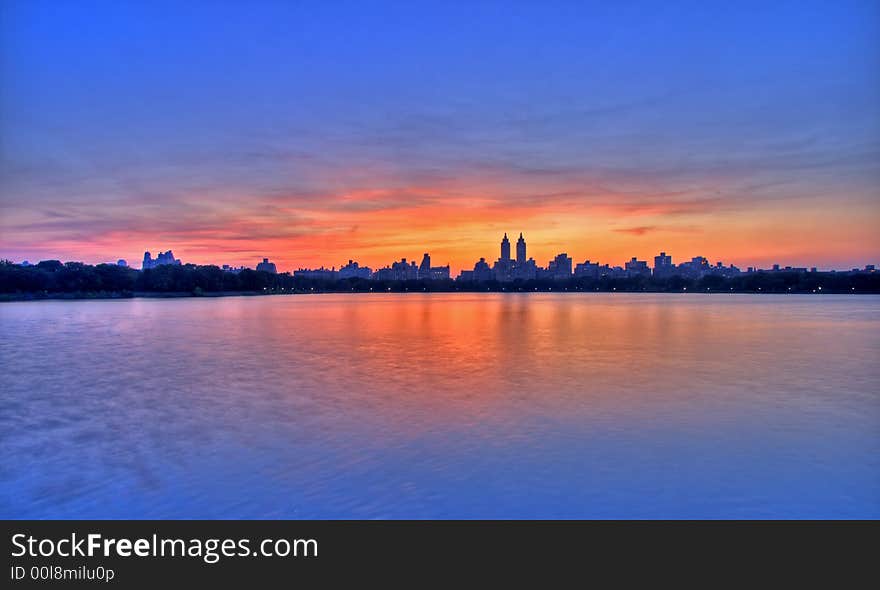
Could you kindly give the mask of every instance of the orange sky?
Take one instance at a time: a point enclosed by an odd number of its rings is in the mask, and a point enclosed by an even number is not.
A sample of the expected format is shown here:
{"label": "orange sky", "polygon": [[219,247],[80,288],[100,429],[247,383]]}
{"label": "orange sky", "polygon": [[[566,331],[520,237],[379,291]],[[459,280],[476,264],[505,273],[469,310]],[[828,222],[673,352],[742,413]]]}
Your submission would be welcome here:
{"label": "orange sky", "polygon": [[[404,257],[418,261],[429,251],[434,265],[451,264],[454,276],[484,255],[490,262],[498,257],[500,237],[507,231],[513,243],[521,230],[528,242],[528,254],[543,266],[557,253],[566,252],[578,263],[586,259],[617,265],[634,256],[652,263],[654,255],[665,250],[677,263],[698,255],[742,267],[773,264],[846,268],[876,262],[874,255],[880,251],[877,209],[870,199],[850,198],[840,207],[825,207],[820,200],[773,200],[704,198],[699,190],[655,194],[645,190],[605,193],[600,189],[553,185],[554,192],[542,195],[508,186],[465,187],[453,182],[434,186],[413,186],[345,191],[326,195],[275,195],[257,198],[221,193],[210,198],[198,194],[180,201],[169,216],[161,204],[148,204],[75,208],[67,204],[60,208],[69,216],[86,216],[87,230],[63,216],[59,221],[34,224],[46,238],[23,252],[23,257],[73,259],[94,263],[124,258],[137,267],[144,252],[170,249],[185,262],[253,266],[266,255],[283,271],[304,267],[337,266],[351,259],[375,269]],[[4,232],[1,244],[5,252],[28,240],[37,231],[26,223]]]}
{"label": "orange sky", "polygon": [[541,3],[434,3],[383,10],[358,3],[247,3],[215,3],[208,11],[182,3],[172,11],[152,3],[102,3],[14,2],[0,23],[0,259],[105,262],[123,258],[138,268],[144,252],[172,251],[184,262],[254,266],[266,256],[282,269],[341,265],[351,258],[374,269],[430,252],[434,264],[469,270],[480,256],[495,261],[502,233],[526,236],[530,255],[542,266],[558,253],[619,266],[633,256],[650,262],[662,250],[679,262],[698,255],[740,267],[786,265],[844,269],[880,261],[880,7],[872,2],[778,3],[693,8],[674,3],[608,8],[603,3],[571,2],[550,11]]}

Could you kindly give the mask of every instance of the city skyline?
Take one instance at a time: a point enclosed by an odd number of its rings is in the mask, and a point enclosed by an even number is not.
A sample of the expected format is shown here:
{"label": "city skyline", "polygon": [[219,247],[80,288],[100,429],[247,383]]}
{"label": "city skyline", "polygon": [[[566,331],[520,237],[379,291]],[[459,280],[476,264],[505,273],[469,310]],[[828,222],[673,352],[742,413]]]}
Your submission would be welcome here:
{"label": "city skyline", "polygon": [[[339,572],[432,568],[437,561],[519,570],[519,554],[547,574],[590,565],[591,543],[507,534],[518,519],[532,523],[652,520],[880,519],[880,23],[880,0],[465,0],[0,0],[0,347],[3,439],[1,515],[14,529],[11,578],[51,581],[134,580],[163,577],[160,564],[228,582]],[[407,532],[435,520],[499,535],[469,534],[464,543],[438,536],[439,553]],[[94,529],[105,547],[77,562],[59,548],[70,529]],[[661,543],[656,535],[614,547],[600,530],[595,541],[631,563]],[[695,537],[678,552],[681,570],[722,551]],[[751,554],[793,569],[762,548],[737,541],[736,568]],[[144,560],[136,549],[144,536],[153,550]],[[360,533],[359,521],[390,521]]]}
{"label": "city skyline", "polygon": [[[220,264],[218,260],[235,267],[257,264],[252,260],[268,256],[280,266],[289,269],[339,266],[352,258],[351,249],[339,247],[329,249],[339,252],[335,261],[323,256],[312,248],[306,248],[301,256],[293,252],[271,252],[261,249],[248,249],[254,255],[244,255],[239,252],[218,251],[213,253],[198,248],[192,251],[173,245],[172,250],[186,253],[187,262],[203,265]],[[695,256],[703,256],[710,260],[735,261],[741,267],[770,267],[775,264],[796,267],[816,267],[822,270],[838,270],[856,268],[875,263],[880,256],[880,250],[840,260],[819,256],[812,258],[806,255],[781,256],[770,253],[737,254],[733,251],[730,256],[712,255],[713,248],[700,249],[692,246],[682,258],[691,258],[690,251]],[[55,259],[77,261],[93,264],[107,263],[118,258],[126,260],[138,260],[147,249],[126,247],[121,250],[107,250],[96,253],[89,247],[78,248],[69,244],[71,254],[65,254],[54,248],[44,247],[36,248],[6,247],[0,258],[16,261],[34,261]],[[676,244],[676,239],[665,242],[654,240],[648,245],[638,245],[632,248],[621,246],[610,247],[599,245],[592,250],[592,259],[614,264],[622,264],[634,257],[643,260],[650,260],[661,251],[672,252],[673,248],[665,244]],[[480,240],[479,245],[466,248],[452,248],[442,242],[440,246],[430,248],[432,256],[449,264],[453,275],[472,266],[467,257],[483,257],[478,253],[490,250],[492,241]],[[413,256],[425,249],[425,245],[415,244],[400,247],[390,246],[379,248],[362,245],[356,247],[373,254],[358,256],[357,260],[366,266],[378,268],[400,258],[399,252],[411,252]],[[534,258],[538,261],[550,260],[561,251],[574,250],[566,247],[556,235],[551,234],[547,241],[535,244],[530,239],[530,251],[535,252]],[[91,252],[85,255],[76,255],[78,251]],[[633,234],[641,235],[640,229]],[[574,239],[575,243],[585,243]]]}
{"label": "city skyline", "polygon": [[[568,276],[601,276],[606,273],[610,276],[633,276],[643,274],[658,276],[677,274],[683,269],[686,274],[699,274],[705,272],[719,272],[726,275],[733,275],[755,271],[874,271],[875,263],[842,268],[822,268],[815,265],[794,265],[775,262],[768,268],[757,266],[744,267],[732,261],[717,260],[701,255],[677,258],[665,250],[643,259],[633,256],[621,263],[587,257],[580,263],[581,257],[569,255],[568,251],[558,253],[550,258],[545,267],[531,255],[523,232],[519,232],[514,251],[506,231],[497,245],[499,254],[497,260],[481,255],[472,267],[465,263],[459,268],[449,264],[434,266],[429,250],[423,253],[420,264],[413,258],[403,256],[373,266],[354,256],[341,264],[299,265],[279,269],[273,257],[264,255],[254,266],[236,265],[214,261],[207,263],[186,262],[174,256],[173,249],[162,251],[153,259],[151,250],[144,251],[139,271],[164,265],[192,264],[221,267],[223,271],[236,272],[248,269],[315,277],[388,279],[395,280],[421,279],[492,280],[507,281]],[[119,258],[116,262],[104,261],[92,264],[115,264],[119,266],[130,266],[126,258]],[[22,260],[18,264],[30,265],[40,261]]]}

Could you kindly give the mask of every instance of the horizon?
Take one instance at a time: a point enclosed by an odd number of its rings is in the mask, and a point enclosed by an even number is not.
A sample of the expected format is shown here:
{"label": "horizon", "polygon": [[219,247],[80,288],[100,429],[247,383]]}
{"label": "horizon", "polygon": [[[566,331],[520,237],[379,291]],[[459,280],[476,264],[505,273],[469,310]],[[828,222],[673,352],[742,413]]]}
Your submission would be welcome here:
{"label": "horizon", "polygon": [[[272,255],[261,256],[258,260],[235,265],[224,262],[194,262],[187,259],[173,248],[164,248],[145,250],[141,256],[132,259],[120,258],[116,260],[85,261],[52,257],[32,261],[25,259],[16,261],[0,256],[0,260],[6,260],[18,265],[25,264],[36,265],[44,261],[75,262],[93,265],[104,264],[116,265],[123,260],[127,267],[140,270],[140,264],[149,253],[154,261],[159,254],[171,252],[176,260],[185,265],[210,266],[254,269],[259,262],[267,261],[278,266],[278,273],[292,273],[298,270],[338,269],[351,262],[357,263],[361,267],[367,267],[374,271],[390,267],[393,263],[402,261],[419,263],[424,255],[429,255],[432,266],[449,266],[451,278],[457,277],[461,271],[471,270],[474,264],[458,266],[450,262],[437,260],[429,249],[416,256],[403,256],[375,265],[364,262],[356,257],[351,257],[337,264],[320,264],[313,266],[296,265],[283,269]],[[825,272],[862,270],[877,263],[868,262],[860,266],[840,267],[824,267],[813,264],[797,265],[779,261],[771,263],[768,267],[740,264],[733,260],[716,260],[700,254],[678,257],[672,252],[664,250],[643,258],[631,256],[621,261],[601,260],[589,257],[583,259],[563,250],[549,257],[544,264],[531,254],[531,246],[523,231],[511,239],[508,231],[502,236],[509,238],[511,247],[515,246],[517,237],[522,236],[527,244],[527,259],[533,259],[539,268],[550,262],[557,255],[566,254],[572,259],[572,266],[585,262],[612,267],[622,267],[632,259],[647,263],[650,268],[654,268],[655,255],[669,255],[674,266],[702,256],[712,268],[717,263],[721,263],[726,267],[735,267],[742,271],[752,269],[756,271],[767,270],[775,270],[773,266],[779,266],[779,270],[815,269],[819,272]],[[484,260],[490,265],[498,259],[492,256],[484,255],[477,258],[474,263]],[[501,239],[495,244],[500,253]]]}
{"label": "horizon", "polygon": [[503,231],[525,232],[530,256],[543,266],[558,253],[613,265],[668,252],[677,263],[697,255],[743,268],[781,266],[858,269],[880,260],[880,5],[871,2],[705,5],[695,2],[673,6],[637,2],[615,7],[562,2],[528,6],[496,2],[459,6],[386,2],[369,8],[356,3],[142,4],[7,2],[0,9],[0,131],[0,256],[15,260],[68,259],[94,264],[123,258],[136,267],[144,251],[171,250],[186,263],[251,266],[266,256],[282,269],[337,267],[350,259],[375,270],[402,258],[419,260],[425,251],[456,275],[482,257],[491,262]]}

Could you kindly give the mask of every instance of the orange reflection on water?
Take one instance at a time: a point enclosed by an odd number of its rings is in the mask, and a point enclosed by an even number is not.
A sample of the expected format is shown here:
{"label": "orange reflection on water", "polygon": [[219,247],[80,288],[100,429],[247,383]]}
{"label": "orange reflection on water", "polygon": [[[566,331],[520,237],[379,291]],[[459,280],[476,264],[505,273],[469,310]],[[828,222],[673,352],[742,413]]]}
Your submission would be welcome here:
{"label": "orange reflection on water", "polygon": [[[241,298],[208,301],[136,302],[149,314],[159,313],[159,305],[175,306],[174,315],[192,307],[198,319],[167,326],[168,344],[200,364],[257,367],[272,390],[283,384],[284,395],[364,408],[365,415],[395,423],[398,428],[478,421],[541,411],[568,418],[584,412],[663,412],[698,401],[682,411],[692,412],[758,382],[769,388],[789,374],[821,379],[816,370],[839,343],[822,335],[828,321],[840,326],[843,318],[817,318],[810,298],[721,295],[461,294],[290,295],[263,299]],[[865,347],[857,348],[848,359],[854,371],[866,370]],[[809,346],[791,347],[792,342],[810,342]]]}
{"label": "orange reflection on water", "polygon": [[0,340],[0,359],[13,370],[0,374],[0,388],[9,400],[0,420],[6,448],[3,467],[8,493],[0,497],[0,513],[20,517],[408,517],[602,517],[875,516],[877,512],[877,458],[880,454],[877,353],[880,349],[880,299],[870,296],[530,293],[376,294],[9,303],[0,307],[6,339]]}

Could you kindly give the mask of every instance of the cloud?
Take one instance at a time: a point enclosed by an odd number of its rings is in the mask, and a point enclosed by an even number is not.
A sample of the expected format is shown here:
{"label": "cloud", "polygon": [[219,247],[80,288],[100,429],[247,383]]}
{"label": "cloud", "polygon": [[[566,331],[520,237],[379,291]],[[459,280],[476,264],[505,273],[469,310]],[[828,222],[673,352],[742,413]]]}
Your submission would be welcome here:
{"label": "cloud", "polygon": [[438,244],[453,254],[498,228],[519,227],[536,233],[577,235],[582,226],[612,245],[637,236],[646,248],[657,233],[665,240],[683,239],[739,219],[747,228],[772,208],[818,208],[827,197],[866,202],[865,178],[877,179],[877,142],[835,141],[807,130],[773,136],[743,132],[731,142],[730,130],[688,128],[671,136],[655,126],[616,129],[608,120],[653,109],[662,97],[585,109],[555,109],[548,112],[507,111],[481,119],[469,111],[402,115],[378,121],[349,123],[241,137],[211,147],[196,143],[111,152],[70,144],[64,153],[40,160],[18,155],[0,164],[5,175],[0,196],[0,246],[12,252],[46,247],[61,257],[81,256],[90,243],[111,254],[124,247],[183,247],[209,261],[215,253],[286,252],[294,261],[311,257],[325,263],[367,252],[398,252],[402,255]]}
{"label": "cloud", "polygon": [[618,233],[628,234],[637,236],[641,236],[647,234],[647,233],[656,231],[656,226],[636,226],[638,227],[620,228],[611,230]]}

